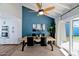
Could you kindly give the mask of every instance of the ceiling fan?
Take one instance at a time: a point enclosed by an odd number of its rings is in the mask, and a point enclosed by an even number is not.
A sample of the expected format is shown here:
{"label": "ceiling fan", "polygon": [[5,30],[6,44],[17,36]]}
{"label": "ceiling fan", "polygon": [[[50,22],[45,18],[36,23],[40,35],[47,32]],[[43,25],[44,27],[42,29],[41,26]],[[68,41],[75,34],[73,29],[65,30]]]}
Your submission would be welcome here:
{"label": "ceiling fan", "polygon": [[47,15],[49,11],[53,10],[55,7],[54,6],[50,6],[46,8],[41,7],[43,6],[42,3],[37,3],[35,4],[38,9],[37,11],[33,11],[33,12],[37,12],[38,14],[37,13],[38,17],[40,15]]}
{"label": "ceiling fan", "polygon": [[53,10],[55,7],[54,6],[50,6],[46,8],[42,8],[42,3],[36,3],[37,8],[38,6],[38,12],[37,10],[39,16],[40,15],[47,15],[49,11]]}

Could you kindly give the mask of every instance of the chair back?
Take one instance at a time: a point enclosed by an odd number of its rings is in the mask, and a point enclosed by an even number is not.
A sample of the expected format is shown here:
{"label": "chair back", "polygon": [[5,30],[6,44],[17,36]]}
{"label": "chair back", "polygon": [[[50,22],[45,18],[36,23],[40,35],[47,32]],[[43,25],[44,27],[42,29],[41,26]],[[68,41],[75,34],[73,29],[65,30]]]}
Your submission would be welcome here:
{"label": "chair back", "polygon": [[33,46],[34,44],[33,37],[27,37],[27,46]]}
{"label": "chair back", "polygon": [[47,41],[46,37],[41,37],[41,43],[40,41],[41,46],[47,46]]}

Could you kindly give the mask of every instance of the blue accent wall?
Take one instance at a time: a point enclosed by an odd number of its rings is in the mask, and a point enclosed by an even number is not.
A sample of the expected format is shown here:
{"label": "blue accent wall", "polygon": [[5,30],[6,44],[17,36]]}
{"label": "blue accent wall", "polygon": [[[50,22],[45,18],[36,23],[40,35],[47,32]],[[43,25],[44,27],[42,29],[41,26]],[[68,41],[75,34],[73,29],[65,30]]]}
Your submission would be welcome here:
{"label": "blue accent wall", "polygon": [[44,33],[47,35],[49,34],[47,30],[47,27],[52,23],[54,23],[54,19],[44,15],[40,16],[39,15],[38,17],[36,12],[32,12],[34,11],[30,9],[23,6],[22,9],[22,34],[23,38],[25,36],[31,36],[33,32],[32,29],[33,24],[45,24],[46,28],[46,30],[41,32]]}

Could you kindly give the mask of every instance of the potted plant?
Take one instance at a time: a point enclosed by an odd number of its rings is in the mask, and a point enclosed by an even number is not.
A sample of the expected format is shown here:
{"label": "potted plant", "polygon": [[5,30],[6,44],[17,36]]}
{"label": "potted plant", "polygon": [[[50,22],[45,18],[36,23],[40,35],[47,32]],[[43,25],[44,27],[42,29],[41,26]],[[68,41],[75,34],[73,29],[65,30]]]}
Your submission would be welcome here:
{"label": "potted plant", "polygon": [[48,26],[48,32],[49,32],[51,37],[55,38],[55,24],[50,24],[52,25]]}

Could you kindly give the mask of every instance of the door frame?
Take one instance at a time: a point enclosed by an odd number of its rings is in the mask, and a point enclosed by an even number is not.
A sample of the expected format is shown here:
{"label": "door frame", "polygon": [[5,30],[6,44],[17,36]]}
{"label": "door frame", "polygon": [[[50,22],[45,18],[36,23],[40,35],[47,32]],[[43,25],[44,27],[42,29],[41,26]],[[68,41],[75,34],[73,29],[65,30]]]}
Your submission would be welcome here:
{"label": "door frame", "polygon": [[[72,19],[71,22],[71,33],[73,33],[73,22],[79,20],[79,17]],[[72,49],[71,53],[73,54],[73,34],[69,35],[71,36],[72,43],[71,41],[72,45],[71,51]]]}

